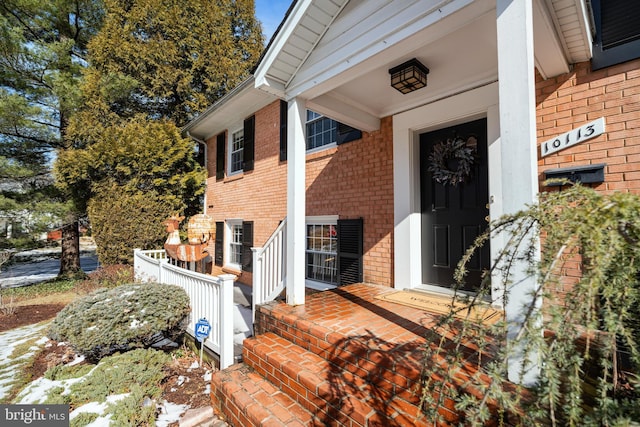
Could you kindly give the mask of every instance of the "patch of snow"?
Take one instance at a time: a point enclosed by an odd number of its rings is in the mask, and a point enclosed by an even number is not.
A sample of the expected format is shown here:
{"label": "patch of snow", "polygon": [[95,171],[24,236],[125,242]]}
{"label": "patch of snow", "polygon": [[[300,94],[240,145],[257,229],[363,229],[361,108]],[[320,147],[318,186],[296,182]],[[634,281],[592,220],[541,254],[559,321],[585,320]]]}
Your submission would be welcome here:
{"label": "patch of snow", "polygon": [[[70,413],[69,420],[72,420],[82,413],[88,413],[103,414],[106,410],[108,405],[123,399],[129,395],[129,393],[125,393],[123,394],[108,396],[105,402],[100,403],[96,402],[90,402],[77,408]],[[86,426],[101,427],[108,427],[111,422],[111,415],[101,415],[89,424]]]}
{"label": "patch of snow", "polygon": [[[3,343],[0,347],[0,400],[2,400],[11,388],[11,384],[15,379],[15,372],[23,367],[21,361],[27,360],[33,356],[38,347],[31,347],[27,353],[19,357],[10,357],[15,349],[26,342],[42,335],[42,331],[47,327],[48,323],[43,323],[18,328],[0,333],[0,342]],[[42,345],[48,340],[45,338],[41,338],[36,342]]]}
{"label": "patch of snow", "polygon": [[180,375],[177,380],[177,386],[181,386],[185,381],[185,377],[181,375]]}
{"label": "patch of snow", "polygon": [[199,368],[199,363],[198,361],[194,361],[189,368],[189,371],[193,369],[195,369]]}
{"label": "patch of snow", "polygon": [[121,293],[119,296],[120,298],[124,298],[135,294],[136,292],[134,289],[133,291],[129,291]]}
{"label": "patch of snow", "polygon": [[85,358],[85,356],[76,354],[75,353],[74,360],[66,364],[68,366],[73,366],[81,363],[84,362]]}
{"label": "patch of snow", "polygon": [[[71,385],[85,380],[85,376],[78,378],[73,378],[62,380],[51,380],[41,377],[32,382],[24,389],[20,393],[16,399],[17,403],[26,404],[38,404],[42,403],[46,400],[48,392],[54,388],[60,387],[63,388],[61,395],[69,394]],[[85,375],[90,375],[96,367],[90,371]]]}
{"label": "patch of snow", "polygon": [[141,322],[137,319],[133,318],[129,327],[130,329],[134,329],[144,326],[149,322],[147,321]]}
{"label": "patch of snow", "polygon": [[58,276],[57,274],[51,273],[45,273],[41,274],[14,277],[4,278],[3,277],[1,287],[4,288],[10,288],[19,287],[23,286],[30,285],[53,279]]}
{"label": "patch of snow", "polygon": [[166,427],[171,423],[179,421],[180,417],[189,407],[188,405],[184,405],[171,403],[164,400],[161,404],[157,405],[160,412],[156,420],[156,427]]}

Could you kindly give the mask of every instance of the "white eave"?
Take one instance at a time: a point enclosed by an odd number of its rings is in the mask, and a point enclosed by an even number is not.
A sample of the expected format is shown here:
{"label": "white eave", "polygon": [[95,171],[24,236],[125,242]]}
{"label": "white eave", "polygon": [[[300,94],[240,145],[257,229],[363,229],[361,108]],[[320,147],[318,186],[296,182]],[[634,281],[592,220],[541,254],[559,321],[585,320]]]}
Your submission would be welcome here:
{"label": "white eave", "polygon": [[256,86],[280,97],[284,97],[286,88],[299,69],[322,38],[326,31],[349,0],[300,0],[295,2],[264,55],[254,74],[256,79]]}
{"label": "white eave", "polygon": [[250,116],[265,106],[277,100],[277,97],[264,91],[255,88],[255,81],[253,75],[224,96],[193,120],[183,127],[181,131],[183,135],[189,135],[202,140],[206,140],[235,125],[240,121]]}
{"label": "white eave", "polygon": [[592,54],[592,35],[589,11],[585,0],[533,0],[534,36],[536,66],[541,75],[546,78],[569,72],[569,64],[591,60]]}

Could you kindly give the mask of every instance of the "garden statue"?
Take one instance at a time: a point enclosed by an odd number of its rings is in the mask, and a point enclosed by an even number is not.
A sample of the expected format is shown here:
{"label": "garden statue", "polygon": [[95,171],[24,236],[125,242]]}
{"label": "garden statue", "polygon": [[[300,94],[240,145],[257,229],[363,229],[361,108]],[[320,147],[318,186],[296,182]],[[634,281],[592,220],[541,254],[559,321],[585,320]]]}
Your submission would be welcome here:
{"label": "garden statue", "polygon": [[[188,268],[187,263],[193,263],[203,261],[208,255],[208,250],[207,243],[213,231],[211,218],[203,214],[196,215],[189,220],[188,235],[189,242],[186,244],[182,243],[179,234],[179,224],[184,218],[176,214],[169,218],[164,222],[168,236],[164,244],[164,248],[172,264]],[[195,263],[190,266],[195,268]],[[200,267],[203,271],[203,266]]]}

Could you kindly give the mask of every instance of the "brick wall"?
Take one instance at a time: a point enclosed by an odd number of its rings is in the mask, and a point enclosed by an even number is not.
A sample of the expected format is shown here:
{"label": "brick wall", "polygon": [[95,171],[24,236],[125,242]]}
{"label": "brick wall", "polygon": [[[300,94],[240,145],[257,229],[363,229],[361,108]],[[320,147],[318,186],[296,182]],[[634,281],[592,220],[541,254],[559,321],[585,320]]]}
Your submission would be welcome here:
{"label": "brick wall", "polygon": [[393,286],[393,170],[392,121],[390,117],[382,120],[380,130],[370,133],[363,132],[363,139],[341,145],[334,149],[324,151],[307,156],[307,215],[338,215],[342,219],[363,217],[364,239],[364,282]]}
{"label": "brick wall", "polygon": [[[541,192],[547,190],[542,184],[545,169],[605,163],[605,181],[600,184],[592,184],[593,188],[603,192],[626,191],[640,194],[640,59],[592,72],[589,62],[575,64],[572,72],[544,81],[538,74],[536,84],[538,145],[558,135],[601,117],[605,118],[605,132],[598,137],[538,159]],[[563,301],[562,295],[581,277],[581,259],[579,254],[568,255],[561,271],[562,279],[557,288],[552,290],[557,297],[555,301]]]}
{"label": "brick wall", "polygon": [[[308,155],[306,168],[307,216],[338,215],[342,219],[364,217],[364,281],[391,286],[393,278],[393,174],[391,117],[382,121],[381,130],[371,133],[363,133],[362,139]],[[286,194],[287,162],[279,162],[280,124],[279,100],[255,113],[255,170],[217,180],[215,179],[216,137],[208,139],[207,213],[217,221],[236,218],[254,222],[254,246],[262,246],[286,214]],[[243,272],[238,280],[251,284],[251,275]]]}
{"label": "brick wall", "polygon": [[[279,161],[279,102],[275,102],[255,113],[255,159],[254,170],[227,177],[222,180],[216,180],[216,136],[208,139],[207,213],[216,221],[224,221],[228,219],[241,219],[245,221],[254,221],[254,246],[262,246],[277,227],[279,223],[286,215],[286,163]],[[243,272],[238,281],[251,284],[251,274]],[[213,254],[213,243],[210,248]]]}
{"label": "brick wall", "polygon": [[572,72],[544,81],[538,74],[536,83],[538,144],[600,117],[605,117],[606,131],[601,136],[539,159],[540,181],[544,179],[544,170],[552,168],[605,163],[605,182],[594,187],[601,191],[628,191],[640,194],[640,59],[592,72],[589,62],[575,64]]}

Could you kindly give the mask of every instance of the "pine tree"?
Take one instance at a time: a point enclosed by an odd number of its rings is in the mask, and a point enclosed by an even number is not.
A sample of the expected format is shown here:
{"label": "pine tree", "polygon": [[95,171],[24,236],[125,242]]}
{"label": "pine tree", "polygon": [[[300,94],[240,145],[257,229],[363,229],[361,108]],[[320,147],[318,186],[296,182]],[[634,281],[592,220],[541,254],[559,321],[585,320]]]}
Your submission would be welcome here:
{"label": "pine tree", "polygon": [[59,195],[52,191],[50,172],[50,162],[55,153],[66,150],[65,136],[70,117],[78,107],[79,95],[78,87],[82,70],[85,66],[88,41],[94,35],[102,20],[102,2],[94,0],[4,0],[0,6],[0,160],[13,175],[4,180],[5,184],[11,191],[5,193],[5,199],[14,200],[16,209],[34,208],[28,204],[38,194],[43,203],[59,201],[51,215],[60,215],[64,209],[62,253],[60,275],[80,273],[79,250],[78,212],[62,201]]}
{"label": "pine tree", "polygon": [[[195,161],[197,146],[192,140],[180,138],[178,129],[248,76],[259,57],[263,44],[260,25],[255,18],[253,1],[164,0],[105,0],[106,11],[103,28],[89,43],[90,65],[86,71],[82,91],[84,108],[75,115],[68,128],[67,141],[74,148],[58,157],[55,170],[58,180],[85,209],[90,201],[90,221],[102,221],[97,230],[111,230],[103,221],[114,221],[113,227],[132,229],[125,221],[136,221],[135,214],[118,218],[100,215],[96,206],[111,206],[116,201],[103,199],[121,195],[122,199],[137,200],[141,194],[154,195],[153,206],[159,201],[188,216],[201,211],[200,198],[204,190],[204,174],[201,166]],[[134,238],[115,247],[134,249]],[[103,254],[101,260],[121,259],[121,254]],[[95,238],[108,240],[106,235]]]}

